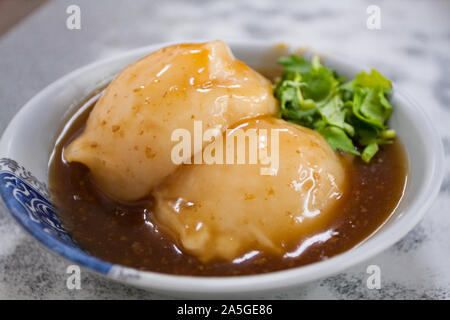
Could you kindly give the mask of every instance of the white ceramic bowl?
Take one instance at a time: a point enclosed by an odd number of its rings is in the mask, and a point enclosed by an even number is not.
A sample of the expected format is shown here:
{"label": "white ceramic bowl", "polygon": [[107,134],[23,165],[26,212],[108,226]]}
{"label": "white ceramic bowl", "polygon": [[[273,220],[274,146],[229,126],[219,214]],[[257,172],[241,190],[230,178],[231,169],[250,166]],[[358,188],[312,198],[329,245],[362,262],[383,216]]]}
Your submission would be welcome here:
{"label": "white ceramic bowl", "polygon": [[[94,63],[73,72],[47,87],[27,103],[17,114],[4,133],[0,143],[0,194],[13,217],[32,235],[52,251],[82,266],[116,280],[156,291],[184,297],[234,297],[278,290],[298,285],[336,273],[373,256],[392,245],[408,233],[424,215],[438,193],[442,178],[443,153],[440,140],[423,109],[402,93],[397,92],[395,85],[392,100],[394,111],[389,124],[394,128],[405,145],[410,163],[409,180],[407,191],[393,216],[371,237],[353,249],[324,261],[288,270],[259,275],[230,277],[203,277],[179,276],[140,271],[103,261],[86,253],[74,243],[61,226],[54,208],[48,199],[47,182],[49,158],[56,139],[65,122],[79,103],[93,91],[108,82],[125,66],[143,56],[167,44],[167,43],[137,49],[113,58]],[[269,69],[276,65],[277,52],[270,43],[235,42],[229,44],[235,56],[253,67]],[[328,57],[323,63],[334,68],[341,76],[352,77],[362,70],[362,66],[353,66],[342,58]]]}

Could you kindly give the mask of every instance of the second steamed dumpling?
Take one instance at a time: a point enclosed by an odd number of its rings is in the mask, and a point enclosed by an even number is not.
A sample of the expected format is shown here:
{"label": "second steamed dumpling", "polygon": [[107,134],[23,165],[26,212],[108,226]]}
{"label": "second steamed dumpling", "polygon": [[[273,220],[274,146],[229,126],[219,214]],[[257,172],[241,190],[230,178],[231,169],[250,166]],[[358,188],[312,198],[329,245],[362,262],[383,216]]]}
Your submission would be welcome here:
{"label": "second steamed dumpling", "polygon": [[[233,164],[218,164],[184,165],[153,193],[156,201],[154,213],[159,226],[172,236],[181,247],[204,262],[215,259],[232,260],[248,252],[263,251],[278,255],[286,254],[309,236],[323,232],[338,213],[334,209],[346,189],[346,171],[341,159],[331,148],[323,137],[315,131],[273,118],[251,119],[240,124],[238,128],[244,130],[265,130],[268,135],[260,134],[257,141],[257,152],[264,150],[271,152],[276,152],[272,145],[272,133],[277,130],[279,137],[279,166],[276,175],[262,175],[260,169],[267,166],[259,164]],[[225,137],[225,141],[234,133],[232,129]],[[247,160],[251,149],[246,145]]]}
{"label": "second steamed dumpling", "polygon": [[95,182],[103,192],[118,200],[131,201],[144,197],[174,171],[177,165],[171,161],[171,150],[175,143],[170,141],[173,130],[180,128],[187,129],[192,133],[194,120],[202,120],[204,130],[215,126],[220,129],[219,133],[241,119],[276,113],[276,103],[272,93],[271,83],[261,75],[233,57],[228,47],[220,41],[198,44],[184,44],[163,48],[132,64],[122,71],[109,86],[90,114],[84,132],[68,146],[64,153],[66,161],[83,163],[89,168]]}

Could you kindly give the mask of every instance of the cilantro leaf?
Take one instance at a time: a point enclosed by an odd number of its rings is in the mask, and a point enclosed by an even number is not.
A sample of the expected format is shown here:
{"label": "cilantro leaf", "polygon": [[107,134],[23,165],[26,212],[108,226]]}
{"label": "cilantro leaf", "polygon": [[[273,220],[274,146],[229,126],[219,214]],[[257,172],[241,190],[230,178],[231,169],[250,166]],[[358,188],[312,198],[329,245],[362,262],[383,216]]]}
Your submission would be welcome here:
{"label": "cilantro leaf", "polygon": [[354,84],[361,87],[372,88],[379,87],[384,90],[390,90],[392,86],[391,81],[386,78],[380,73],[376,70],[372,68],[370,74],[368,74],[364,71],[356,75]]}
{"label": "cilantro leaf", "polygon": [[286,120],[318,131],[327,141],[333,149],[351,153],[361,157],[363,161],[369,162],[378,151],[380,144],[392,143],[395,136],[395,131],[387,127],[386,123],[392,112],[392,107],[387,99],[392,87],[391,81],[374,69],[369,73],[363,72],[356,75],[354,80],[343,83],[343,79],[338,77],[335,71],[322,65],[318,57],[314,55],[309,63],[304,57],[292,55],[278,59],[279,63],[285,68],[281,77],[275,83],[274,95],[278,99],[280,106],[279,116]]}
{"label": "cilantro leaf", "polygon": [[336,95],[330,99],[323,107],[319,109],[319,112],[322,116],[323,120],[325,120],[328,124],[336,126],[344,129],[345,120],[346,114],[346,110],[342,107],[344,106],[343,101],[339,98],[340,97]]}
{"label": "cilantro leaf", "polygon": [[376,142],[372,142],[366,146],[363,151],[361,155],[361,158],[366,162],[370,162],[371,158],[378,152],[379,148],[377,143]]}
{"label": "cilantro leaf", "polygon": [[335,126],[329,125],[319,129],[318,132],[325,138],[332,148],[334,150],[340,150],[351,153],[357,155],[361,155],[356,149],[351,139],[347,135],[344,130]]}
{"label": "cilantro leaf", "polygon": [[392,111],[392,108],[389,103],[384,96],[383,90],[379,87],[373,88],[356,88],[354,93],[353,108],[353,113],[362,121],[381,129],[385,128],[384,122],[389,118]]}
{"label": "cilantro leaf", "polygon": [[298,73],[301,74],[309,73],[310,72],[312,67],[310,62],[308,61],[303,57],[295,55],[291,55],[286,57],[281,57],[278,61],[278,63],[284,67],[285,71]]}
{"label": "cilantro leaf", "polygon": [[304,84],[303,90],[305,98],[313,100],[317,102],[323,101],[335,93],[339,83],[335,78],[333,73],[328,69],[322,66],[317,69],[314,69],[309,73],[302,75],[302,81]]}

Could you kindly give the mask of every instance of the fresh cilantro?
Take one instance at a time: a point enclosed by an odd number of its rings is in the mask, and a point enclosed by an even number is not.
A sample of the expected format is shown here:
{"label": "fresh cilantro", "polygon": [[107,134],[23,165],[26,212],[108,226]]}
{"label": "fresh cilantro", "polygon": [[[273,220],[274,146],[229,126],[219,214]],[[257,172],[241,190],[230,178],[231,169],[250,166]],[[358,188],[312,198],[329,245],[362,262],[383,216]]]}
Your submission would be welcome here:
{"label": "fresh cilantro", "polygon": [[370,74],[368,74],[364,71],[356,75],[355,80],[355,85],[362,87],[372,88],[379,87],[384,90],[390,90],[392,86],[391,81],[386,78],[380,73],[376,70],[372,69]]}
{"label": "fresh cilantro", "polygon": [[290,55],[292,56],[282,57],[277,61],[285,68],[285,71],[303,74],[308,73],[311,71],[311,63],[308,61],[303,57],[295,55]]}
{"label": "fresh cilantro", "polygon": [[356,75],[354,80],[343,83],[343,79],[338,77],[335,71],[322,65],[318,57],[314,56],[310,61],[300,56],[292,55],[278,59],[284,69],[282,76],[276,80],[274,94],[280,105],[279,117],[291,122],[314,129],[324,136],[327,141],[334,150],[340,150],[360,156],[364,162],[369,162],[378,151],[380,144],[392,143],[395,136],[395,131],[387,127],[386,123],[392,112],[392,107],[388,100],[392,85],[390,81],[373,68],[370,73],[362,72]]}

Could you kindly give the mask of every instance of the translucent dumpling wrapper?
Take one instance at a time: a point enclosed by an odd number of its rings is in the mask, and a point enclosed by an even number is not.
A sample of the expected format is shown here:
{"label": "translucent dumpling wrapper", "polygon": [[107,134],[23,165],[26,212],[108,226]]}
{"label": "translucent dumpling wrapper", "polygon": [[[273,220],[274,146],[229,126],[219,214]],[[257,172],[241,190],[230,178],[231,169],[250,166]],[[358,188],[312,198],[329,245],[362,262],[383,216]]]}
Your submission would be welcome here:
{"label": "translucent dumpling wrapper", "polygon": [[[130,65],[115,78],[95,106],[88,119],[84,132],[64,150],[65,161],[82,163],[89,168],[94,181],[101,190],[113,198],[122,201],[133,201],[145,196],[175,170],[178,165],[171,160],[171,150],[176,142],[172,142],[171,137],[173,131],[178,128],[183,128],[193,132],[194,121],[202,121],[203,129],[214,127],[219,128],[218,135],[237,121],[261,115],[272,115],[276,113],[277,106],[273,96],[271,82],[232,56],[228,47],[221,40],[207,43],[175,45],[161,49]],[[201,151],[203,144],[192,152]]]}
{"label": "translucent dumpling wrapper", "polygon": [[[255,253],[264,252],[276,255],[295,255],[298,245],[310,236],[325,233],[323,238],[317,241],[325,241],[334,233],[326,228],[336,217],[336,207],[343,196],[347,187],[345,166],[339,155],[334,152],[324,138],[316,132],[306,128],[274,118],[261,118],[241,122],[234,130],[229,130],[222,140],[226,141],[238,129],[246,132],[253,129],[257,131],[257,150],[269,154],[277,151],[272,146],[272,135],[278,131],[278,148],[279,162],[277,170],[272,174],[262,174],[267,165],[262,163],[260,157],[256,164],[249,164],[250,146],[250,138],[245,146],[246,164],[238,164],[237,146],[234,155],[236,161],[232,164],[218,164],[184,165],[155,191],[155,208],[154,213],[160,227],[176,241],[180,247],[205,262],[216,259],[229,260],[237,259],[250,252]],[[265,129],[267,134],[261,134]]]}

